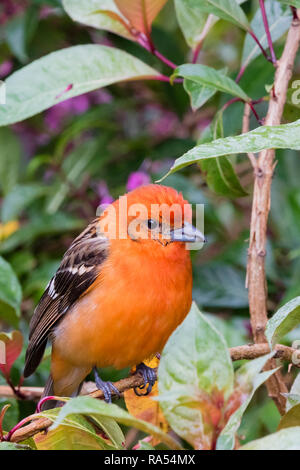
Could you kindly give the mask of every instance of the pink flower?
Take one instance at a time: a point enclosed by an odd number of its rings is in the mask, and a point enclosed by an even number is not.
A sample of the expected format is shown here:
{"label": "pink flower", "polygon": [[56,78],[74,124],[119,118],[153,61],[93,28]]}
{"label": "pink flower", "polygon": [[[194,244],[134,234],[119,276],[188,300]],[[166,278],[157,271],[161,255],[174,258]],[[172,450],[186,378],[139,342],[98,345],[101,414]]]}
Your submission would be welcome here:
{"label": "pink flower", "polygon": [[114,199],[109,192],[108,187],[105,181],[100,181],[98,185],[97,186],[97,194],[99,198],[99,200],[98,204],[111,204],[114,200]]}
{"label": "pink flower", "polygon": [[0,66],[0,78],[3,78],[10,74],[13,68],[13,63],[11,60],[7,60],[3,62],[2,62]]}
{"label": "pink flower", "polygon": [[151,182],[150,176],[146,173],[142,171],[138,171],[136,172],[132,172],[129,176],[126,187],[128,191],[130,191],[140,186],[148,184]]}
{"label": "pink flower", "polygon": [[89,109],[90,104],[88,96],[85,94],[80,96],[74,97],[67,100],[61,102],[53,106],[53,107],[46,111],[45,116],[45,123],[49,130],[53,132],[59,132],[63,125],[65,120],[70,116],[74,115],[79,115],[85,112]]}

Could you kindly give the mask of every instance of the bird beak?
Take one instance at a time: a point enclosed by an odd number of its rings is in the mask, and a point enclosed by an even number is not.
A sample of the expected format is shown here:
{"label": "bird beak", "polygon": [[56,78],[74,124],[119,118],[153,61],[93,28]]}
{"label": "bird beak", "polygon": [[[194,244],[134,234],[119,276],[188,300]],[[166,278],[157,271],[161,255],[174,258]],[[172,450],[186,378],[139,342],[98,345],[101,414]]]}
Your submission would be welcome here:
{"label": "bird beak", "polygon": [[172,230],[170,233],[170,237],[172,241],[187,242],[193,243],[200,242],[206,242],[206,239],[202,232],[196,228],[191,224],[187,222],[185,222],[183,227],[176,229]]}

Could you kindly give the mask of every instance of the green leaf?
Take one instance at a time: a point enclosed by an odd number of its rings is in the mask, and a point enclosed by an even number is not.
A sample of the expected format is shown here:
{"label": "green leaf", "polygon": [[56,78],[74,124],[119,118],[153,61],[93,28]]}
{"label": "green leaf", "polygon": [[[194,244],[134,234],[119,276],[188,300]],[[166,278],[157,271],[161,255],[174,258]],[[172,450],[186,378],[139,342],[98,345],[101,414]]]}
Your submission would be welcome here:
{"label": "green leaf", "polygon": [[235,81],[228,77],[223,73],[213,68],[202,64],[184,64],[176,68],[172,77],[173,78],[179,76],[210,88],[236,96],[245,101],[249,101],[250,99],[238,84],[234,82]]}
{"label": "green leaf", "polygon": [[287,428],[269,435],[263,438],[252,441],[243,446],[238,449],[241,450],[300,450],[300,426]]}
{"label": "green leaf", "polygon": [[49,429],[56,429],[59,425],[63,423],[64,419],[71,414],[81,414],[89,416],[91,415],[100,418],[105,417],[114,419],[118,422],[127,426],[132,426],[144,432],[152,435],[158,438],[171,448],[179,450],[183,448],[170,436],[161,431],[159,428],[145,421],[137,419],[118,406],[113,404],[108,404],[102,401],[86,396],[82,396],[70,400],[63,406],[54,422],[53,426]]}
{"label": "green leaf", "polygon": [[20,165],[21,149],[19,140],[16,135],[11,129],[7,128],[2,128],[0,131],[0,182],[1,188],[4,194],[6,194],[11,191],[16,184],[18,180],[20,171]]}
{"label": "green leaf", "polygon": [[68,15],[75,21],[77,21],[86,25],[105,30],[115,33],[128,39],[134,40],[134,36],[130,32],[124,24],[125,19],[113,0],[94,0],[63,0],[63,6]]}
{"label": "green leaf", "polygon": [[245,287],[245,277],[244,272],[229,264],[226,264],[218,260],[216,261],[211,261],[207,264],[203,266],[195,266],[194,285],[194,298],[197,300],[198,304],[204,307],[217,308],[231,308],[235,309],[242,308],[247,308],[249,304],[247,290]]}
{"label": "green leaf", "polygon": [[262,126],[247,133],[232,137],[227,137],[222,139],[218,139],[208,144],[202,144],[195,147],[176,160],[168,173],[160,181],[164,179],[170,174],[191,164],[196,163],[203,159],[239,153],[246,153],[251,152],[256,153],[269,148],[288,148],[300,150],[300,120],[291,123],[275,126]]}
{"label": "green leaf", "polygon": [[31,448],[30,447],[26,445],[18,444],[11,442],[0,442],[0,450],[31,450]]}
{"label": "green leaf", "polygon": [[[175,6],[177,19],[180,27],[187,43],[191,48],[195,49],[198,44],[201,44],[212,27],[219,19],[219,18],[202,10],[202,3],[194,0],[175,0]],[[247,0],[237,0],[238,4],[244,3]]]}
{"label": "green leaf", "polygon": [[242,420],[243,415],[253,397],[253,396],[256,391],[277,369],[259,373],[267,362],[272,357],[272,353],[250,361],[243,366],[235,373],[235,390],[233,394],[234,399],[236,399],[236,393],[240,394],[243,400],[243,402],[239,408],[232,414],[219,436],[217,442],[217,450],[230,450],[234,449],[235,443],[235,437]]}
{"label": "green leaf", "polygon": [[297,326],[300,322],[300,297],[296,297],[280,308],[271,318],[268,322],[266,328],[265,334],[270,346],[273,347],[280,339]]}
{"label": "green leaf", "polygon": [[197,449],[211,449],[216,424],[213,417],[214,413],[217,421],[220,410],[217,403],[227,401],[233,390],[233,368],[229,353],[224,339],[215,328],[200,312],[194,302],[190,312],[181,325],[177,328],[168,341],[163,351],[158,371],[159,399],[164,415],[174,431]]}
{"label": "green leaf", "polygon": [[280,2],[287,5],[293,6],[297,8],[300,8],[300,0],[277,0]]}
{"label": "green leaf", "polygon": [[4,199],[3,204],[1,210],[1,216],[2,222],[7,222],[14,219],[18,218],[22,211],[34,201],[39,198],[43,196],[47,193],[48,189],[44,185],[37,183],[33,183],[25,185],[18,185],[13,188],[7,195]]}
{"label": "green leaf", "polygon": [[158,72],[136,58],[121,50],[101,45],[82,45],[64,49],[54,52],[35,61],[11,75],[6,81],[7,97],[7,104],[0,108],[0,126],[6,125],[20,121],[32,116],[66,99],[121,81],[141,79],[157,76]]}
{"label": "green leaf", "polygon": [[282,417],[278,427],[278,431],[279,430],[296,426],[300,426],[300,403],[299,403],[291,407],[288,412]]}
{"label": "green leaf", "polygon": [[195,48],[202,39],[205,26],[207,22],[208,17],[208,13],[204,12],[199,9],[197,3],[196,5],[189,0],[175,0],[175,6],[177,19],[180,27],[187,43],[190,47]]}
{"label": "green leaf", "polygon": [[[290,9],[284,8],[277,2],[273,0],[264,1],[271,35],[273,43],[279,39],[289,28],[292,20],[292,15]],[[247,34],[245,40],[242,57],[242,66],[245,67],[253,60],[261,54],[261,50],[257,44],[249,34]],[[258,9],[251,23],[251,27],[264,49],[268,49],[268,43],[260,7]]]}
{"label": "green leaf", "polygon": [[96,139],[90,139],[79,144],[65,159],[62,166],[64,175],[66,175],[66,181],[64,182],[58,181],[57,184],[53,185],[52,193],[47,206],[47,213],[53,214],[57,211],[70,191],[70,187],[79,187],[84,177],[87,168],[97,153],[98,149],[98,143]]}
{"label": "green leaf", "polygon": [[0,318],[5,321],[15,326],[18,322],[18,319],[20,315],[20,306],[22,295],[21,287],[17,278],[14,272],[9,263],[0,256]]}
{"label": "green leaf", "polygon": [[62,212],[58,212],[54,214],[38,214],[31,219],[28,223],[23,225],[21,229],[11,235],[10,237],[0,244],[0,253],[6,253],[17,248],[18,246],[31,243],[38,237],[53,235],[62,233],[64,234],[69,231],[76,231],[83,228],[83,221],[79,219]]}
{"label": "green leaf", "polygon": [[190,0],[189,5],[194,6],[203,12],[212,14],[220,18],[233,23],[242,28],[246,30],[250,30],[250,25],[244,12],[236,0]]}
{"label": "green leaf", "polygon": [[[192,110],[195,111],[204,105],[208,100],[214,96],[217,90],[213,88],[207,87],[203,85],[193,81],[185,78],[183,84],[185,90],[188,94],[190,98]],[[219,71],[225,75],[227,71],[227,67]]]}
{"label": "green leaf", "polygon": [[286,399],[287,397],[286,408],[286,412],[288,412],[291,408],[299,403],[300,403],[300,374],[299,372],[295,379],[289,393],[285,394]]}
{"label": "green leaf", "polygon": [[183,87],[190,97],[191,105],[193,111],[195,111],[203,106],[208,100],[214,96],[217,91],[216,89],[207,87],[203,85],[188,79],[184,79]]}
{"label": "green leaf", "polygon": [[[87,420],[85,417],[79,414],[70,414],[64,418],[59,426],[52,427],[45,435],[41,433],[35,436],[34,440],[38,451],[39,450],[120,450],[121,447],[113,445],[108,441],[108,436],[105,438],[97,434],[92,422]],[[54,409],[41,413],[41,416],[44,416],[55,421],[60,410]],[[99,425],[99,421],[95,424]]]}
{"label": "green leaf", "polygon": [[[231,162],[225,155],[224,157],[207,159],[200,162],[200,168],[204,173],[204,177],[210,189],[211,189],[220,195],[228,197],[242,197],[247,195],[247,193],[243,188]],[[216,115],[211,125],[212,131],[212,139],[220,138],[224,136],[223,125],[223,112],[219,111]]]}

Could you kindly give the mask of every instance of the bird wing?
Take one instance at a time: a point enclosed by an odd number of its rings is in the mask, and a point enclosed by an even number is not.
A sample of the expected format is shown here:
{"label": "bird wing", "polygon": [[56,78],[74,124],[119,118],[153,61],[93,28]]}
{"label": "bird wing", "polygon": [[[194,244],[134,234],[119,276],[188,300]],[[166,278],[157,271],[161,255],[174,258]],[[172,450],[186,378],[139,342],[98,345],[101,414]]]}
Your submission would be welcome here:
{"label": "bird wing", "polygon": [[101,266],[107,257],[108,251],[108,239],[98,232],[96,219],[75,239],[65,254],[57,271],[49,283],[34,312],[30,325],[29,345],[26,354],[24,376],[27,377],[33,373],[42,359],[49,335],[51,335],[53,329],[74,303],[78,300],[97,278],[101,270]]}

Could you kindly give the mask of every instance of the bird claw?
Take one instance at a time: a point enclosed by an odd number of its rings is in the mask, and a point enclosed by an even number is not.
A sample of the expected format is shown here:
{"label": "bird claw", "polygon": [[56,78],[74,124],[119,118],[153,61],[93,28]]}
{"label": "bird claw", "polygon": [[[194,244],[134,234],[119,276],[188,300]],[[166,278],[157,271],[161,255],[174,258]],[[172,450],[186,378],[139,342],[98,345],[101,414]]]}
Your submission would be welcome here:
{"label": "bird claw", "polygon": [[[134,387],[134,391],[137,396],[146,396],[150,394],[154,385],[156,381],[156,374],[155,369],[150,368],[152,367],[146,366],[143,362],[136,367],[136,372],[143,376],[144,384],[139,387]],[[146,391],[145,393],[141,393],[137,390],[141,390],[145,389],[146,387]]]}
{"label": "bird claw", "polygon": [[112,401],[112,393],[116,394],[120,399],[120,393],[118,389],[114,386],[112,382],[108,381],[103,381],[99,375],[97,370],[95,366],[94,371],[95,381],[97,388],[103,392],[105,402],[107,403],[111,403]]}

